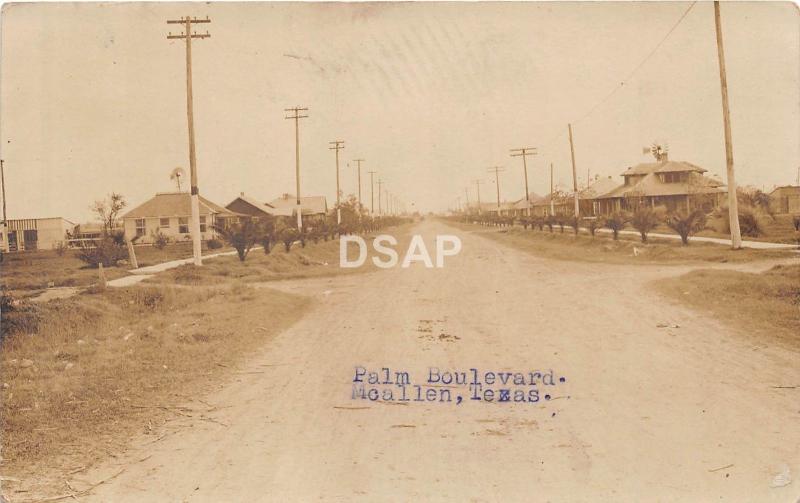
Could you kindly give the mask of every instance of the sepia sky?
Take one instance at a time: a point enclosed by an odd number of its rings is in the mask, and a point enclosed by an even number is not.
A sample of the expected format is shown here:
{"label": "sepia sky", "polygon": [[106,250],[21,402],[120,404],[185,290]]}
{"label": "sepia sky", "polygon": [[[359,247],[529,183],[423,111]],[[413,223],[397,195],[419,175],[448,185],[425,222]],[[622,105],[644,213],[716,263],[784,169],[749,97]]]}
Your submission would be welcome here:
{"label": "sepia sky", "polygon": [[[297,105],[308,107],[310,117],[301,122],[301,193],[335,198],[335,167],[328,141],[343,139],[341,184],[345,193],[356,193],[356,171],[351,159],[364,157],[363,198],[369,206],[369,170],[376,170],[390,191],[422,210],[447,209],[473,180],[482,177],[481,200],[495,200],[495,187],[487,167],[503,165],[500,182],[502,199],[519,199],[524,193],[521,159],[508,157],[510,147],[539,147],[539,155],[529,162],[530,190],[544,195],[549,189],[549,162],[554,163],[556,184],[572,186],[566,125],[573,121],[578,175],[584,185],[587,173],[616,177],[629,166],[647,159],[641,148],[659,140],[669,145],[671,159],[690,161],[724,177],[725,165],[719,80],[712,2],[698,3],[652,57],[609,99],[602,101],[651,52],[690,4],[686,3],[387,3],[5,4],[3,9],[0,72],[0,129],[10,218],[61,216],[79,223],[91,219],[88,204],[114,190],[125,195],[131,208],[160,191],[175,190],[168,174],[178,165],[188,170],[184,44],[167,38],[167,19],[188,15],[211,18],[211,38],[193,42],[194,97],[200,194],[224,206],[241,191],[263,201],[294,190],[294,128],[282,110]],[[737,179],[763,188],[795,182],[800,161],[800,37],[797,8],[789,3],[722,3]]]}

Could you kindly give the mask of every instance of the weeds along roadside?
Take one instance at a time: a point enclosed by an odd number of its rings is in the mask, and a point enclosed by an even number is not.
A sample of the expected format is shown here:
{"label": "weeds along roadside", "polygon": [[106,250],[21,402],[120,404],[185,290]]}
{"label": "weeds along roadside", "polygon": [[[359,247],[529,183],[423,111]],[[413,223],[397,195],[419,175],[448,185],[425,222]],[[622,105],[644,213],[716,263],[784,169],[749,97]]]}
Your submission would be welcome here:
{"label": "weeds along roadside", "polygon": [[[128,438],[140,433],[154,433],[171,415],[165,407],[181,404],[219,384],[233,366],[302,316],[311,304],[310,299],[269,289],[255,289],[236,280],[220,286],[184,288],[156,285],[104,290],[39,304],[19,303],[3,315],[2,396],[3,475],[25,480],[32,474],[52,474],[52,484],[63,484],[62,474],[69,468],[86,466],[123,448]],[[242,316],[243,311],[258,313],[258,320]]]}

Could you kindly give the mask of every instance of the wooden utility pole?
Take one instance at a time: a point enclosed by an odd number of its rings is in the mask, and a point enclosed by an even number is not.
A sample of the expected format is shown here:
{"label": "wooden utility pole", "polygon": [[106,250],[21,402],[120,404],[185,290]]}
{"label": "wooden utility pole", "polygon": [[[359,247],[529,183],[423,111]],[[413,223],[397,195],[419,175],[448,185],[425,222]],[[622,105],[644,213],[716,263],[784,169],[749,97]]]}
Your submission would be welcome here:
{"label": "wooden utility pole", "polygon": [[381,192],[381,186],[385,183],[379,179],[377,183],[378,187],[378,198],[379,208],[378,215],[381,216],[382,214]]}
{"label": "wooden utility pole", "polygon": [[523,148],[511,149],[511,157],[522,157],[523,161],[525,184],[525,191],[527,211],[527,215],[530,216],[531,212],[530,203],[530,198],[528,184],[528,179],[526,157],[531,156],[537,155],[536,148],[534,147]]}
{"label": "wooden utility pole", "polygon": [[499,217],[500,208],[501,204],[500,203],[500,199],[499,176],[499,172],[504,171],[504,168],[497,166],[488,168],[488,172],[494,172],[496,177],[496,183],[497,201],[498,215]]}
{"label": "wooden utility pole", "polygon": [[554,215],[554,197],[553,174],[553,164],[551,161],[550,166],[550,216]]}
{"label": "wooden utility pole", "polygon": [[738,214],[737,186],[735,180],[731,130],[727,82],[720,13],[719,0],[714,0],[714,6],[715,22],[719,67],[722,102],[724,127],[724,134],[726,158],[729,216],[729,224],[731,236],[731,245],[733,249],[741,249],[742,243]]}
{"label": "wooden utility pole", "polygon": [[335,151],[336,177],[336,198],[337,220],[337,224],[341,224],[341,219],[340,198],[341,192],[340,188],[339,165],[339,150],[344,149],[344,141],[340,140],[336,140],[328,143],[332,146],[328,148]]}
{"label": "wooden utility pole", "polygon": [[362,189],[361,178],[361,163],[365,161],[364,159],[355,159],[353,162],[357,163],[358,183],[358,198],[359,206],[361,206],[362,202],[361,187]]}
{"label": "wooden utility pole", "polygon": [[302,214],[300,188],[300,175],[299,130],[299,120],[309,117],[307,115],[303,115],[302,112],[307,112],[308,108],[296,107],[285,109],[285,112],[290,112],[292,113],[284,118],[287,119],[295,120],[295,128],[296,164],[296,195],[297,217],[297,224],[298,230],[302,231]]}
{"label": "wooden utility pole", "polygon": [[6,204],[6,188],[4,178],[4,160],[0,158],[0,183],[2,186],[2,196],[3,202],[2,206],[3,218],[3,222],[5,225],[7,221]]}
{"label": "wooden utility pole", "polygon": [[478,214],[480,214],[482,209],[481,207],[480,192],[480,185],[486,182],[483,180],[478,179],[473,181],[476,185],[477,196]]}
{"label": "wooden utility pole", "polygon": [[210,33],[200,34],[192,31],[192,24],[207,24],[211,22],[209,18],[201,19],[186,16],[177,20],[167,20],[167,24],[183,24],[184,33],[178,35],[168,34],[167,39],[185,39],[186,65],[187,111],[189,142],[190,179],[191,191],[191,223],[190,230],[192,236],[194,265],[202,266],[199,203],[199,195],[195,148],[195,137],[193,115],[192,70],[192,39],[199,39],[210,38]]}
{"label": "wooden utility pole", "polygon": [[574,214],[575,218],[579,218],[579,206],[578,193],[577,182],[576,167],[574,149],[572,129],[571,124],[568,124],[569,138],[570,143],[571,159],[573,179],[574,203]]}
{"label": "wooden utility pole", "polygon": [[374,175],[378,172],[374,171],[369,171],[370,176],[371,192],[371,200],[370,213],[374,215]]}

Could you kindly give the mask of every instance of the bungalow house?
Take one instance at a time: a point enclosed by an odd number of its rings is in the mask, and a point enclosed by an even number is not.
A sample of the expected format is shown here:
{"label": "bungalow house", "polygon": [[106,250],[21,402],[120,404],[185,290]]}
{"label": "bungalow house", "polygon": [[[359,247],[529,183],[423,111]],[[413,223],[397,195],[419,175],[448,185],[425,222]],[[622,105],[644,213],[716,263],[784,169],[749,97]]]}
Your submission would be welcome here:
{"label": "bungalow house", "polygon": [[600,203],[597,199],[612,191],[618,187],[618,183],[609,176],[603,178],[597,177],[591,182],[589,186],[585,188],[578,193],[580,215],[586,217],[597,216],[601,214],[600,209]]}
{"label": "bungalow house", "polygon": [[535,216],[562,215],[569,215],[574,214],[574,201],[573,196],[559,191],[553,194],[549,194],[534,201],[532,214]]}
{"label": "bungalow house", "polygon": [[718,180],[704,176],[705,169],[684,161],[669,161],[666,155],[662,155],[659,161],[652,163],[643,163],[629,168],[623,173],[624,183],[616,188],[604,194],[597,196],[596,214],[606,214],[621,210],[631,210],[643,204],[653,207],[664,205],[668,210],[702,208],[709,210],[719,205],[726,191],[725,186]]}
{"label": "bungalow house", "polygon": [[267,203],[262,203],[253,198],[245,195],[242,191],[239,196],[238,196],[225,207],[232,212],[252,217],[255,219],[272,216],[275,214],[275,207]]}
{"label": "bungalow house", "polygon": [[[314,221],[324,220],[328,212],[327,201],[324,196],[301,196],[300,201],[301,213],[304,219],[308,219]],[[271,213],[277,216],[296,216],[297,198],[291,194],[285,193],[280,197],[268,202],[267,205],[272,208]]]}
{"label": "bungalow house", "polygon": [[0,249],[11,252],[20,251],[28,251],[52,249],[61,244],[66,244],[69,235],[73,230],[76,224],[60,217],[51,218],[11,219],[5,222],[0,235]]}
{"label": "bungalow house", "polygon": [[780,214],[800,214],[800,186],[782,186],[774,189],[770,194],[770,205],[774,212]]}
{"label": "bungalow house", "polygon": [[[137,244],[142,243],[153,243],[155,234],[162,233],[174,241],[190,240],[191,195],[187,192],[175,192],[173,193],[158,193],[152,198],[131,210],[122,216],[125,238],[131,240],[135,239]],[[199,195],[200,230],[202,241],[217,237],[212,226],[227,218],[237,218],[239,214],[222,207]]]}

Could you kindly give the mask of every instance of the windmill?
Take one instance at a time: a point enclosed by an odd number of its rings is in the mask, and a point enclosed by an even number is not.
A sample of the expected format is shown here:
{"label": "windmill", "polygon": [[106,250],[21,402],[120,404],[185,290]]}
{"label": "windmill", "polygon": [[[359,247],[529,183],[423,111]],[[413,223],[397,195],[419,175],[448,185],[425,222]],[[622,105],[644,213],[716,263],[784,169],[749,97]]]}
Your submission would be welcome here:
{"label": "windmill", "polygon": [[178,191],[179,193],[181,190],[181,178],[185,176],[186,174],[184,169],[180,167],[177,167],[171,171],[170,178],[171,180],[176,182]]}
{"label": "windmill", "polygon": [[650,147],[643,148],[643,154],[649,153],[653,155],[657,162],[667,161],[668,157],[669,145],[664,142],[657,141],[652,143]]}

